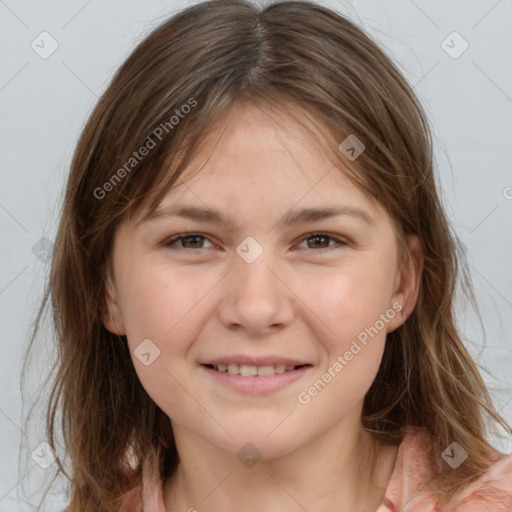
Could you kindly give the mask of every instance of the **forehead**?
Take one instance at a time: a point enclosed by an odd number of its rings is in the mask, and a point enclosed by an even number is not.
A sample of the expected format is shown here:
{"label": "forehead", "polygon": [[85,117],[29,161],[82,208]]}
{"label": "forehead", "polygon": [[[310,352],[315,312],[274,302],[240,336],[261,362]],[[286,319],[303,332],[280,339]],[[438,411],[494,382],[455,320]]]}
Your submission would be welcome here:
{"label": "forehead", "polygon": [[324,149],[332,143],[316,127],[297,119],[298,112],[272,111],[265,107],[245,103],[232,108],[225,117],[214,124],[178,180],[178,184],[168,191],[167,198],[175,199],[188,190],[216,191],[217,194],[231,191],[245,195],[253,194],[258,192],[268,194],[285,193],[291,196],[298,194],[311,195],[342,189],[361,194],[338,161],[333,161]]}
{"label": "forehead", "polygon": [[[317,129],[309,123],[301,121],[301,111],[295,106],[286,107],[282,104],[277,111],[269,105],[261,105],[244,102],[235,105],[228,111],[225,117],[220,119],[211,127],[211,138],[215,144],[221,142],[223,152],[226,157],[235,157],[255,150],[280,151],[286,149],[290,151],[297,151],[306,144],[308,151],[316,153],[323,151],[317,139],[320,135]],[[206,147],[206,152],[211,148]]]}
{"label": "forehead", "polygon": [[245,221],[256,217],[267,225],[286,227],[332,218],[350,218],[371,227],[375,226],[375,208],[355,185],[329,160],[308,130],[298,130],[296,126],[281,122],[256,109],[249,109],[235,114],[224,126],[222,130],[212,131],[210,147],[204,146],[183,174],[179,184],[171,188],[155,210],[147,213],[142,219],[142,223],[161,219],[184,218],[203,223],[224,225],[233,230]]}
{"label": "forehead", "polygon": [[[282,214],[296,205],[296,209],[332,206],[336,207],[343,200],[343,206],[364,206],[369,213],[377,214],[381,206],[349,178],[342,158],[332,156],[332,150],[338,150],[332,134],[299,107],[280,104],[277,109],[264,105],[241,102],[232,106],[225,114],[216,118],[206,131],[200,143],[194,146],[187,164],[175,182],[169,187],[165,188],[153,207],[141,208],[134,217],[138,225],[157,211],[175,204],[200,207],[220,211],[243,211],[249,208],[250,202],[259,204],[262,210],[271,205],[279,205]],[[171,176],[171,168],[166,172]]]}

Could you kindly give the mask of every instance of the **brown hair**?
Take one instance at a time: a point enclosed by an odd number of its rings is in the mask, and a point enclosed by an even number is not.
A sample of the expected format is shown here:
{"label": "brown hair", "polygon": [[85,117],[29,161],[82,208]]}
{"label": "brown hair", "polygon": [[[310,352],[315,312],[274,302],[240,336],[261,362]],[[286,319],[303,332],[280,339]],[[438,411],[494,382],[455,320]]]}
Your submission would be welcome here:
{"label": "brown hair", "polygon": [[[432,144],[427,117],[411,88],[387,55],[359,28],[339,14],[308,1],[281,1],[260,9],[246,0],[214,0],[196,4],[171,17],[139,44],[114,77],[89,118],[75,151],[65,194],[46,294],[38,317],[31,347],[44,309],[51,304],[59,353],[48,407],[47,436],[53,448],[60,431],[69,460],[73,511],[118,511],[121,497],[141,483],[141,464],[134,469],[127,464],[126,449],[131,446],[137,458],[158,457],[162,477],[170,476],[177,466],[177,455],[169,419],[146,393],[135,372],[124,336],[116,336],[104,328],[105,294],[113,236],[120,220],[144,208],[154,209],[185,168],[198,145],[216,121],[239,101],[248,101],[291,112],[293,106],[309,124],[323,130],[325,147],[363,190],[386,208],[395,224],[402,256],[406,256],[405,235],[412,233],[419,237],[424,257],[419,296],[415,310],[405,324],[389,334],[379,372],[365,398],[362,424],[385,442],[399,444],[406,426],[421,425],[431,434],[433,465],[450,442],[457,441],[470,455],[457,470],[438,464],[439,478],[431,484],[440,492],[461,487],[480,475],[489,464],[489,445],[485,438],[485,416],[511,430],[493,409],[491,400],[476,365],[463,344],[454,319],[454,299],[459,278],[468,296],[473,299],[468,273],[440,201],[433,171]],[[350,166],[337,145],[354,133],[367,148]],[[133,152],[151,145],[150,151],[140,160]],[[59,459],[59,471],[65,471],[64,462]]]}

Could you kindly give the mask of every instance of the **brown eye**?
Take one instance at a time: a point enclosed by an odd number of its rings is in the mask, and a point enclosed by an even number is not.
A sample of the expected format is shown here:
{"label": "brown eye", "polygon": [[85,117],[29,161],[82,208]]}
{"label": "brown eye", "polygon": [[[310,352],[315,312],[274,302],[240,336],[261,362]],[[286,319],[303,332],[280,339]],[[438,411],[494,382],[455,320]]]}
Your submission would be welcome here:
{"label": "brown eye", "polygon": [[[338,237],[333,236],[326,233],[312,233],[303,238],[302,241],[307,243],[307,248],[314,249],[322,249],[329,250],[339,248],[342,246],[347,245],[346,241]],[[334,242],[334,245],[329,246],[330,242]]]}
{"label": "brown eye", "polygon": [[309,247],[311,248],[315,248],[321,246],[321,248],[324,248],[328,246],[331,239],[332,238],[326,235],[315,235],[310,237],[306,240],[312,240],[314,245],[317,247]]}
{"label": "brown eye", "polygon": [[165,247],[170,247],[174,249],[198,249],[209,248],[203,246],[205,241],[208,239],[205,236],[200,234],[189,233],[173,237],[164,242]]}

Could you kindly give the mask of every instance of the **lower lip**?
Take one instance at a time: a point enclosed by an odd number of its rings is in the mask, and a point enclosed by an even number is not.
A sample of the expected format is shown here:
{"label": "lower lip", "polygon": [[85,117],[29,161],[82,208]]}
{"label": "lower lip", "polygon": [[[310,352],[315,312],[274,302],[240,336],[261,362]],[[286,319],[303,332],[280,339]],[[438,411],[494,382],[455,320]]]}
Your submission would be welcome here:
{"label": "lower lip", "polygon": [[244,376],[231,374],[227,372],[221,372],[200,364],[200,368],[203,370],[220,384],[244,393],[256,395],[272,393],[296,381],[305,375],[313,366],[305,366],[278,374],[263,376]]}

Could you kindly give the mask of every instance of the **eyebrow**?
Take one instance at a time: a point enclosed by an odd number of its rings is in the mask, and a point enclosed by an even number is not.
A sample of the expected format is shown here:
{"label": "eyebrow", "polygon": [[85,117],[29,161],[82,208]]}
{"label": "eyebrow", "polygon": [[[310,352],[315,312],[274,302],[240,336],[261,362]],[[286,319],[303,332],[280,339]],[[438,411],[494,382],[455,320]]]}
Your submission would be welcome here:
{"label": "eyebrow", "polygon": [[[348,216],[362,221],[371,226],[375,226],[375,220],[366,212],[360,208],[349,206],[334,206],[330,207],[323,207],[307,208],[295,211],[291,210],[280,219],[276,224],[282,224],[287,227],[302,223],[310,223],[315,221],[328,219],[343,216]],[[161,208],[151,212],[141,219],[140,224],[150,222],[158,219],[170,217],[178,217],[200,222],[204,222],[212,224],[223,224],[231,228],[236,224],[234,218],[229,215],[224,215],[220,212],[212,208],[203,208],[194,206],[178,205]]]}

